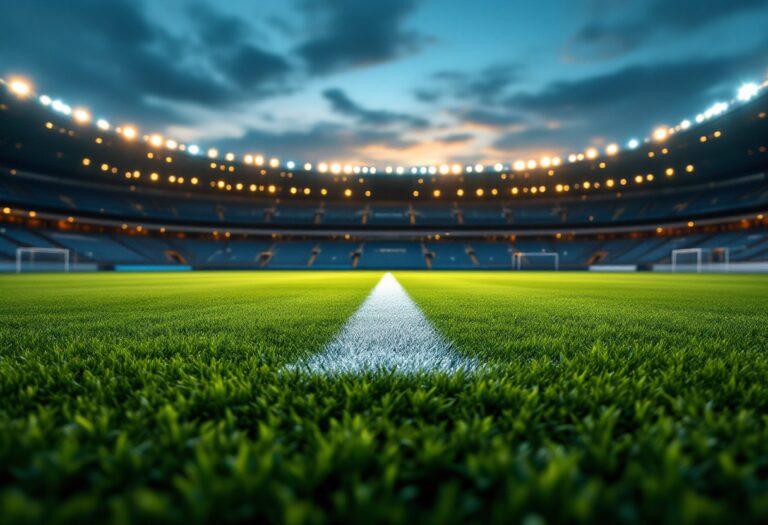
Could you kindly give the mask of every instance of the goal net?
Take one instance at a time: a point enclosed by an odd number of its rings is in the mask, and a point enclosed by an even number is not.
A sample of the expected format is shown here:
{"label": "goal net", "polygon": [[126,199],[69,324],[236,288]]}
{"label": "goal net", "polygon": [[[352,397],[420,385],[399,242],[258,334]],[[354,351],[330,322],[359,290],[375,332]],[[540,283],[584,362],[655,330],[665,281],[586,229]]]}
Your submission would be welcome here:
{"label": "goal net", "polygon": [[27,248],[17,248],[16,255],[16,269],[17,273],[28,272],[69,272],[70,268],[70,251],[67,249],[57,248],[25,247]]}
{"label": "goal net", "polygon": [[728,272],[730,263],[730,252],[728,248],[721,247],[719,248],[698,248],[678,249],[672,250],[671,263],[671,272]]}
{"label": "goal net", "polygon": [[517,252],[513,254],[513,267],[517,270],[559,270],[559,253],[555,252]]}

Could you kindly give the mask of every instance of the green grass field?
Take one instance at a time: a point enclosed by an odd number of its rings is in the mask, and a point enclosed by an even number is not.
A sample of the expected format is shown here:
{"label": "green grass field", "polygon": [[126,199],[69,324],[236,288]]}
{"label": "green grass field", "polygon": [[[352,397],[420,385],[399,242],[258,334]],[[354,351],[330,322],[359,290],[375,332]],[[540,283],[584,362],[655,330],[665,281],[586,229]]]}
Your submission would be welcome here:
{"label": "green grass field", "polygon": [[288,366],[322,350],[381,278],[382,273],[197,273],[177,274],[0,275],[0,521],[4,523],[197,523],[201,522],[374,523],[712,523],[768,521],[768,276],[736,276],[558,273],[395,273],[396,277],[434,325],[458,349],[486,366],[471,374],[374,374],[331,377],[306,374]]}

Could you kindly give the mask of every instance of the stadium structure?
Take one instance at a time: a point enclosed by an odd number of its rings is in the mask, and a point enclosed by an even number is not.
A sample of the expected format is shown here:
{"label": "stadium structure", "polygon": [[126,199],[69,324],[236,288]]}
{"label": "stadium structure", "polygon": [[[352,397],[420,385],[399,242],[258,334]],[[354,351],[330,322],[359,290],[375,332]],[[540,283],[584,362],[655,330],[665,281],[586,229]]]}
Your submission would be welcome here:
{"label": "stadium structure", "polygon": [[30,85],[20,80],[8,80],[0,100],[0,208],[0,258],[4,270],[65,269],[510,269],[697,270],[757,271],[768,258],[768,117],[768,97],[757,84],[746,88],[732,104],[720,103],[692,121],[655,130],[645,142],[633,141],[626,150],[610,144],[603,152],[593,148],[565,159],[551,158],[490,166],[372,167],[286,162],[256,154],[240,157],[177,142],[158,135],[141,135],[134,126],[115,127],[83,110],[33,92]]}

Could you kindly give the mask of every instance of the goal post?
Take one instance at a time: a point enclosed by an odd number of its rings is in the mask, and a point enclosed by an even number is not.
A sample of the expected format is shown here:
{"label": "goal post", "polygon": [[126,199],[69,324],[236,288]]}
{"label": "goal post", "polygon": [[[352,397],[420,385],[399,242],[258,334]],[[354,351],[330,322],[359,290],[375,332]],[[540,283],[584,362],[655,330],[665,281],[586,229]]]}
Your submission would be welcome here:
{"label": "goal post", "polygon": [[671,272],[693,272],[700,273],[704,271],[715,271],[728,272],[730,268],[730,250],[726,247],[720,247],[716,248],[695,248],[673,249],[671,256]]}
{"label": "goal post", "polygon": [[515,252],[513,255],[513,266],[515,270],[532,269],[540,270],[545,269],[559,270],[559,252]]}
{"label": "goal post", "polygon": [[37,272],[70,271],[70,250],[62,248],[38,247],[22,247],[16,249],[16,272],[21,273],[25,271]]}

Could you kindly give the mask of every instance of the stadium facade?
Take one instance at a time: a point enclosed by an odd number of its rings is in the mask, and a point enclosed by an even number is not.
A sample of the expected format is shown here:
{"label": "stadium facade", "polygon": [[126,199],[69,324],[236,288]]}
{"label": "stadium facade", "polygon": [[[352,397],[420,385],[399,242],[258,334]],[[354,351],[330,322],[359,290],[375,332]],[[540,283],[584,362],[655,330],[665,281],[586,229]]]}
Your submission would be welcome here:
{"label": "stadium facade", "polygon": [[679,126],[624,151],[589,152],[572,159],[508,165],[380,170],[290,163],[250,156],[239,159],[213,151],[191,154],[191,148],[154,136],[140,136],[133,127],[113,129],[104,121],[90,122],[90,115],[47,107],[57,102],[12,93],[3,88],[0,101],[0,267],[13,271],[18,257],[43,257],[67,249],[71,269],[507,269],[519,268],[600,269],[665,269],[676,250],[689,250],[700,264],[704,252],[709,261],[727,261],[731,268],[758,268],[768,257],[768,95],[763,94],[701,122]]}

